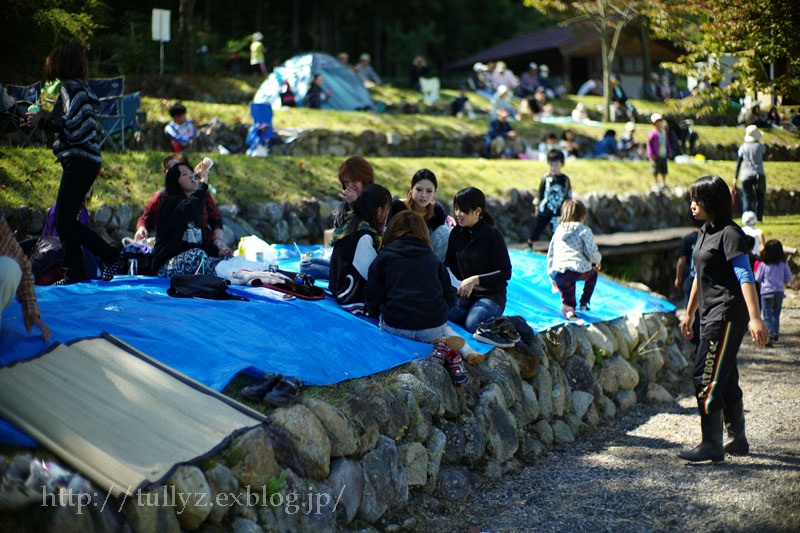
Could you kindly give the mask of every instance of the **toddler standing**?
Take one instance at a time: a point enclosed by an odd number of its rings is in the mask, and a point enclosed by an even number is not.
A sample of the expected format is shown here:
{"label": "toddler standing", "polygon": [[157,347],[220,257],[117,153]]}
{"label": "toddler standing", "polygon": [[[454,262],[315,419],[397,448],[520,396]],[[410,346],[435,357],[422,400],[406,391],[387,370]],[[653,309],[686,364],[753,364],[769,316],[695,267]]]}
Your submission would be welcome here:
{"label": "toddler standing", "polygon": [[589,304],[596,282],[602,259],[591,231],[584,223],[586,216],[586,208],[580,200],[566,199],[561,207],[561,220],[550,242],[547,257],[547,272],[560,292],[562,301],[562,314],[566,319],[579,324],[583,322],[576,314],[575,283],[582,279],[585,283],[580,302],[580,310],[589,310]]}
{"label": "toddler standing", "polygon": [[760,290],[762,314],[770,336],[767,346],[771,346],[773,342],[777,342],[779,337],[779,322],[785,285],[791,280],[792,274],[787,264],[783,246],[780,241],[773,239],[766,243],[761,256],[761,262],[755,274],[755,280],[761,283]]}

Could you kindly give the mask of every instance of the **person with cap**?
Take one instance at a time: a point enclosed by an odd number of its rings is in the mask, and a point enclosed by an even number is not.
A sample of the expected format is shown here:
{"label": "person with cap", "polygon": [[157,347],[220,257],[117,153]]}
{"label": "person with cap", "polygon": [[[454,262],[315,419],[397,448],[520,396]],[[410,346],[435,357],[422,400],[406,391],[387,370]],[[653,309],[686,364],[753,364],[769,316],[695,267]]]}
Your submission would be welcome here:
{"label": "person with cap", "polygon": [[549,73],[550,73],[548,65],[542,64],[539,68],[539,72],[537,78],[538,86],[543,87],[545,91],[548,98],[554,98],[556,94],[554,89],[549,78]]}
{"label": "person with cap", "polygon": [[640,159],[639,150],[639,146],[634,137],[635,127],[635,122],[628,122],[625,126],[625,133],[620,137],[619,144],[619,152],[622,157],[629,159]]}
{"label": "person with cap", "polygon": [[360,61],[354,68],[365,87],[369,88],[377,85],[381,85],[381,80],[370,63],[372,59],[368,53],[362,53],[360,57]]}
{"label": "person with cap", "polygon": [[539,85],[538,80],[538,73],[539,71],[537,63],[531,62],[529,65],[529,69],[520,76],[519,84],[515,92],[515,95],[522,98],[534,94]]}
{"label": "person with cap", "polygon": [[346,52],[342,51],[337,55],[337,59],[349,68],[354,69],[354,67],[349,61],[349,54]]}
{"label": "person with cap", "polygon": [[656,186],[658,186],[658,176],[661,175],[661,187],[666,188],[667,163],[667,159],[672,157],[672,149],[668,140],[668,136],[664,126],[665,122],[661,113],[653,113],[651,116],[651,122],[653,126],[653,130],[649,133],[647,141],[647,155],[651,162],[651,172],[654,177]]}
{"label": "person with cap", "polygon": [[473,72],[468,81],[468,84],[471,90],[475,92],[489,92],[489,82],[486,76],[487,69],[486,65],[480,62],[474,63],[472,68]]}
{"label": "person with cap", "polygon": [[498,61],[495,67],[495,69],[491,76],[492,83],[495,88],[499,88],[501,86],[505,86],[507,89],[512,90],[517,86],[518,82],[513,72],[509,69],[503,61]]}
{"label": "person with cap", "polygon": [[748,125],[745,131],[744,141],[738,150],[737,163],[733,184],[733,188],[737,188],[737,182],[741,171],[741,183],[743,211],[754,211],[758,221],[762,221],[764,212],[766,184],[763,162],[763,157],[766,152],[766,146],[759,142],[762,134],[756,125]]}
{"label": "person with cap", "polygon": [[642,94],[643,99],[653,101],[662,101],[663,99],[661,92],[661,87],[659,83],[659,78],[658,73],[652,72],[649,81],[643,85]]}
{"label": "person with cap", "polygon": [[492,106],[491,113],[492,118],[497,118],[497,111],[502,108],[508,111],[508,115],[512,120],[516,119],[516,111],[513,104],[510,100],[510,93],[507,87],[503,85],[500,85],[495,92],[493,99],[492,97],[491,106]]}
{"label": "person with cap", "polygon": [[257,76],[259,72],[265,77],[267,73],[265,61],[265,48],[263,42],[263,34],[257,31],[252,36],[252,41],[250,47],[250,64],[252,73]]}

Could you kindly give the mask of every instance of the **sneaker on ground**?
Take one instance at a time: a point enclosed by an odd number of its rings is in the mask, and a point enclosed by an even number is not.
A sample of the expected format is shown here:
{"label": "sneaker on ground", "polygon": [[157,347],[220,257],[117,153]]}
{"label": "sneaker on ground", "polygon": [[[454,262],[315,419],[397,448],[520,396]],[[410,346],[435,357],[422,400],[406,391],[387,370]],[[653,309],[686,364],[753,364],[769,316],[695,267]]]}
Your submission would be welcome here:
{"label": "sneaker on ground", "polygon": [[579,309],[583,311],[590,311],[590,308],[588,304],[584,304],[580,306]]}
{"label": "sneaker on ground", "polygon": [[450,349],[446,356],[446,365],[448,370],[455,385],[462,387],[466,386],[468,382],[468,375],[462,361],[461,357],[457,351]]}
{"label": "sneaker on ground", "polygon": [[521,336],[514,325],[513,321],[508,317],[502,316],[495,319],[494,323],[499,329],[502,335],[516,343],[521,341]]}
{"label": "sneaker on ground", "polygon": [[243,388],[240,392],[244,397],[254,401],[262,401],[264,397],[283,377],[283,375],[270,372],[265,372],[257,381],[250,385]]}
{"label": "sneaker on ground", "polygon": [[566,313],[566,317],[570,322],[575,324],[581,326],[585,324],[584,320],[580,319],[575,313],[574,311],[571,311]]}
{"label": "sneaker on ground", "polygon": [[510,348],[514,346],[516,342],[512,339],[507,338],[501,331],[500,328],[493,323],[487,327],[480,323],[472,337],[482,342],[502,348]]}
{"label": "sneaker on ground", "polygon": [[431,352],[428,357],[428,360],[433,363],[441,366],[445,364],[447,354],[450,349],[444,340],[440,340],[435,343],[433,348]]}
{"label": "sneaker on ground", "polygon": [[263,401],[272,406],[279,407],[288,405],[300,395],[302,388],[302,381],[297,378],[283,376],[273,388],[264,396]]}

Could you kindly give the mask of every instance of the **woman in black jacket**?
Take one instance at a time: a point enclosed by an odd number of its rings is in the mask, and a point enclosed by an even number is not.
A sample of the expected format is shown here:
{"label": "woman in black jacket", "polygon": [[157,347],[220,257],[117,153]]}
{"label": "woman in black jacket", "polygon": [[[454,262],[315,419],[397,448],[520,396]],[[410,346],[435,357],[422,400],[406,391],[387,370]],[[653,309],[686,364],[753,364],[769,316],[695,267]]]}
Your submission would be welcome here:
{"label": "woman in black jacket", "polygon": [[460,347],[459,351],[470,364],[477,364],[484,359],[484,355],[474,351],[460,339],[447,322],[447,313],[455,302],[455,292],[446,269],[433,252],[427,226],[421,216],[410,210],[399,212],[390,222],[385,233],[383,249],[371,265],[365,291],[365,304],[369,316],[380,317],[380,328],[395,335],[424,342],[434,342],[446,338],[457,338],[450,344]]}
{"label": "woman in black jacket", "polygon": [[204,241],[202,235],[203,214],[208,193],[208,171],[202,162],[193,170],[187,162],[179,162],[170,167],[165,178],[166,197],[160,207],[152,267],[159,277],[170,277],[180,274],[197,274],[214,273],[214,266],[224,258],[219,257],[219,248],[215,245]]}
{"label": "woman in black jacket", "polygon": [[88,226],[80,223],[77,218],[87,192],[91,189],[101,167],[101,157],[96,116],[99,101],[86,84],[88,69],[86,58],[77,44],[70,43],[60,45],[53,50],[46,59],[45,76],[47,80],[62,79],[62,87],[52,112],[47,118],[36,112],[28,112],[28,123],[58,134],[52,149],[62,167],[62,175],[56,202],[55,223],[65,254],[63,263],[64,285],[86,280],[88,276],[84,271],[82,245],[109,266],[116,262],[120,255],[121,247],[114,247],[106,242]]}
{"label": "woman in black jacket", "polygon": [[478,188],[468,187],[458,192],[454,198],[455,215],[458,225],[451,231],[445,261],[445,265],[460,282],[455,305],[448,313],[449,320],[463,326],[467,331],[475,332],[479,324],[492,321],[502,315],[505,308],[506,300],[507,281],[511,278],[511,263],[503,235],[495,226],[493,217],[487,212],[485,195]]}

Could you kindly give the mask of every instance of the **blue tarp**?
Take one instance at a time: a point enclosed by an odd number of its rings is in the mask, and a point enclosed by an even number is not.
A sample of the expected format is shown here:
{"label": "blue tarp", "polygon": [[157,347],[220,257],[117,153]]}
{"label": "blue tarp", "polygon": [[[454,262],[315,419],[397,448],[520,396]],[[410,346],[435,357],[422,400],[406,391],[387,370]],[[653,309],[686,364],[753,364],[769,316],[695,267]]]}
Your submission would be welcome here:
{"label": "blue tarp", "polygon": [[371,97],[356,73],[348,66],[327,54],[314,52],[294,56],[276,68],[261,85],[252,102],[274,104],[280,101],[280,89],[284,81],[288,82],[294,94],[298,106],[305,106],[305,97],[315,74],[323,74],[323,91],[334,89],[329,98],[322,103],[322,109],[356,110],[374,107]]}
{"label": "blue tarp", "polygon": [[[169,280],[145,277],[120,277],[109,283],[96,281],[67,286],[37,287],[40,311],[52,334],[52,341],[66,343],[78,338],[96,336],[105,330],[136,348],[215,390],[222,390],[236,374],[243,371],[256,376],[265,371],[273,371],[299,377],[308,385],[323,385],[377,373],[428,355],[431,346],[380,332],[374,321],[355,317],[341,310],[331,297],[321,301],[277,301],[260,295],[263,289],[234,287],[231,291],[246,295],[251,301],[215,301],[173,298],[166,295]],[[558,294],[552,293],[545,271],[545,256],[512,250],[513,278],[509,285],[507,315],[523,315],[536,331],[563,323]],[[581,315],[590,322],[610,320],[631,312],[674,311],[674,306],[667,302],[600,277],[592,302],[592,311]],[[48,347],[38,334],[26,334],[19,305],[16,301],[3,313],[0,343],[0,365],[34,356]],[[0,442],[29,445],[25,437],[0,421]],[[293,270],[299,257],[294,248],[279,247],[282,268]],[[473,347],[485,352],[491,347],[469,338]],[[301,252],[320,252],[320,247],[300,247]]]}

